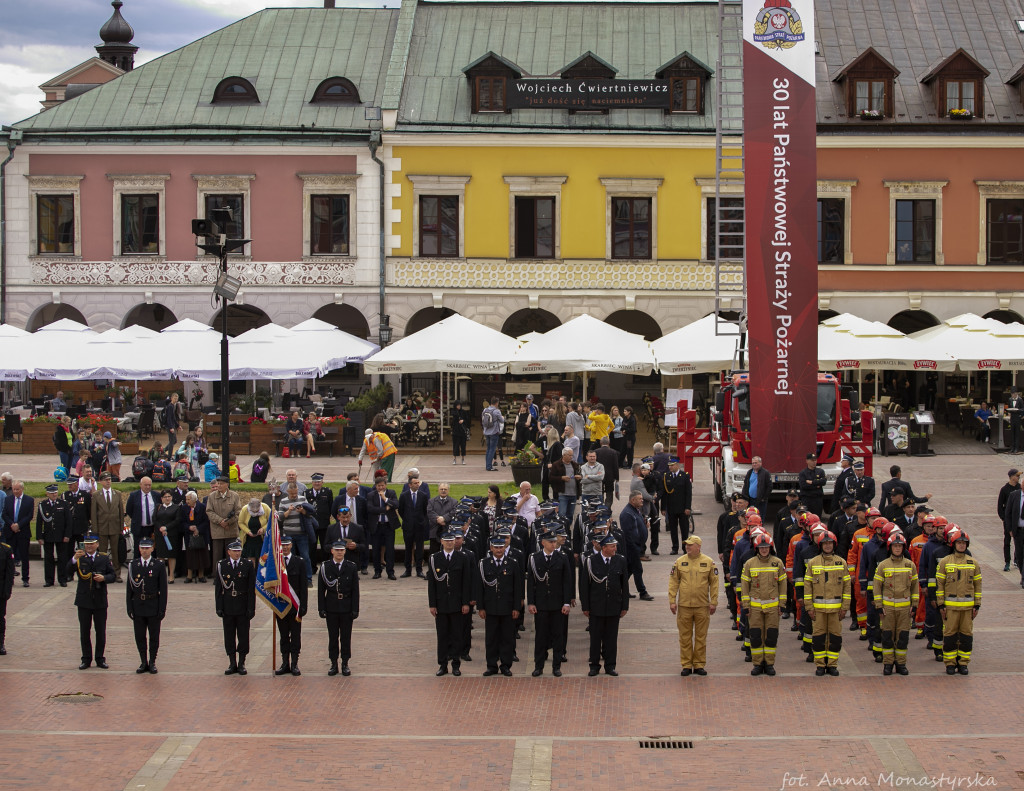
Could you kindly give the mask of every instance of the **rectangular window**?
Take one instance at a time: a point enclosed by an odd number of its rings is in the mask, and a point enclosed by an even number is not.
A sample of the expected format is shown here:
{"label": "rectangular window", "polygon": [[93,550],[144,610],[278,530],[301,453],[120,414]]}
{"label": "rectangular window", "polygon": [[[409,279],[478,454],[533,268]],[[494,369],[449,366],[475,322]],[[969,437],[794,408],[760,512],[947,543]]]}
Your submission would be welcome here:
{"label": "rectangular window", "polygon": [[310,255],[349,255],[349,195],[312,195],[310,206],[311,225],[310,230]]}
{"label": "rectangular window", "polygon": [[121,204],[121,255],[149,254],[159,254],[159,196],[155,194],[123,194]]}
{"label": "rectangular window", "polygon": [[419,251],[421,256],[444,256],[457,257],[459,253],[459,196],[433,196],[425,195],[420,197],[420,244]]}
{"label": "rectangular window", "polygon": [[701,104],[701,79],[697,77],[670,78],[670,112],[699,113]]}
{"label": "rectangular window", "polygon": [[475,78],[476,88],[476,112],[504,112],[506,108],[506,78],[502,76],[479,76]]}
{"label": "rectangular window", "polygon": [[858,80],[854,82],[855,98],[855,104],[854,113],[871,112],[884,114],[885,108],[885,80]]}
{"label": "rectangular window", "polygon": [[555,197],[525,197],[515,196],[515,258],[553,258],[555,243]]}
{"label": "rectangular window", "polygon": [[612,197],[612,257],[619,259],[651,259],[651,216],[652,200],[648,198],[616,198]]}
{"label": "rectangular window", "polygon": [[964,81],[950,80],[945,83],[946,87],[946,112],[957,109],[967,110],[973,114],[975,111],[975,80]]}
{"label": "rectangular window", "polygon": [[245,239],[244,206],[244,196],[240,194],[205,194],[204,197],[205,217],[212,220],[211,211],[215,209],[227,208],[231,210],[232,219],[226,228],[220,230],[226,234],[228,239]]}
{"label": "rectangular window", "polygon": [[934,200],[896,200],[896,263],[935,263],[935,211],[936,205]]}
{"label": "rectangular window", "polygon": [[37,254],[74,254],[75,231],[74,224],[74,195],[37,195]]}
{"label": "rectangular window", "polygon": [[1014,198],[1012,199],[991,199],[987,201],[987,264],[1008,264],[1019,265],[1024,264],[1024,198]]}
{"label": "rectangular window", "polygon": [[844,264],[845,203],[843,199],[817,199],[817,247],[819,264]]}
{"label": "rectangular window", "polygon": [[716,234],[717,220],[715,214],[715,198],[710,196],[707,200],[707,223],[706,236],[707,258],[711,260],[716,258],[716,250],[720,250],[721,259],[738,259],[743,256],[744,244],[744,199],[740,197],[724,197],[720,198],[722,223]]}

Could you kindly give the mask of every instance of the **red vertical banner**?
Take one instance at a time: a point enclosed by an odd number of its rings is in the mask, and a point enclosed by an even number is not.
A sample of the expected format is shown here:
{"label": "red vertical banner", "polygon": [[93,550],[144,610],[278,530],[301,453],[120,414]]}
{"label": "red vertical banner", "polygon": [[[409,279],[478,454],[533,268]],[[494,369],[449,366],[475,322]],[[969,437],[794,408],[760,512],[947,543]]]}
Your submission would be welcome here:
{"label": "red vertical banner", "polygon": [[747,308],[753,454],[762,456],[765,466],[774,472],[797,471],[804,467],[806,454],[816,450],[817,330],[818,282],[817,271],[815,65],[813,0],[743,0],[744,148]]}

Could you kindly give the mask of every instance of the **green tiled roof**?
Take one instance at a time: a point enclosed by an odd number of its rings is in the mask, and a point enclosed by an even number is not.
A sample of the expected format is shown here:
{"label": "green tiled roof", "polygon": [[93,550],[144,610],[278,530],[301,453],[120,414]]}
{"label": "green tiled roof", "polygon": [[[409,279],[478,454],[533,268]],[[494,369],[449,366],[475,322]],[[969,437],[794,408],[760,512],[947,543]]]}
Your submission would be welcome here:
{"label": "green tiled roof", "polygon": [[[370,128],[362,106],[308,103],[320,81],[333,76],[345,77],[355,84],[362,102],[381,105],[398,13],[397,9],[345,9],[301,8],[263,10],[142,66],[106,84],[19,123],[15,127],[32,132],[92,133],[121,130],[138,133],[194,135],[198,132],[233,134],[244,128],[246,134],[275,133],[298,130],[364,132]],[[242,76],[254,84],[260,104],[211,104],[215,87],[224,77]]]}

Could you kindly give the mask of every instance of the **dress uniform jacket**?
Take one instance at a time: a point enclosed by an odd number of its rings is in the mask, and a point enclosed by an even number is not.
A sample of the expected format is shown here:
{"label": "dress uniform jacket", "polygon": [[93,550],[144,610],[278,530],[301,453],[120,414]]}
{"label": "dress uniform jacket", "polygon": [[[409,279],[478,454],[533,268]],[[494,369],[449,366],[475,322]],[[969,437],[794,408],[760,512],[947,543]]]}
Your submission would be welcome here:
{"label": "dress uniform jacket", "polygon": [[513,610],[519,610],[525,595],[524,575],[521,562],[510,553],[506,552],[500,564],[490,553],[478,563],[477,586],[477,595],[478,609],[493,615],[511,615]]}
{"label": "dress uniform jacket", "polygon": [[71,535],[78,540],[89,532],[91,521],[91,493],[79,490],[75,491],[68,490],[63,493],[61,498],[68,509],[71,526]]}
{"label": "dress uniform jacket", "polygon": [[825,471],[819,467],[812,469],[806,467],[798,473],[797,479],[801,502],[813,513],[820,514],[823,506],[824,494],[823,490],[827,481]]}
{"label": "dress uniform jacket", "polygon": [[[13,548],[7,543],[0,542],[0,602],[5,603],[9,600],[12,594],[15,575],[15,565],[13,552]],[[0,640],[0,645],[2,645],[2,640]]]}
{"label": "dress uniform jacket", "polygon": [[126,606],[129,617],[142,616],[163,618],[166,612],[168,593],[167,571],[164,562],[158,558],[151,557],[148,566],[144,568],[141,558],[133,559],[129,565],[128,577],[126,587]]}
{"label": "dress uniform jacket", "polygon": [[596,553],[585,561],[579,577],[579,586],[581,609],[594,615],[607,617],[618,616],[629,608],[629,590],[628,586],[629,574],[628,565],[625,558],[619,555],[612,555],[606,564],[604,556]]}
{"label": "dress uniform jacket", "polygon": [[428,593],[428,606],[443,614],[460,613],[463,606],[468,606],[473,597],[473,567],[469,556],[453,550],[450,560],[446,559],[444,550],[430,555],[427,573]]}
{"label": "dress uniform jacket", "polygon": [[[107,595],[107,585],[115,581],[115,573],[113,565],[108,555],[97,552],[91,560],[87,554],[78,559],[72,558],[68,564],[67,569],[68,573],[76,575],[77,585],[76,595],[74,603],[76,607],[88,609],[107,609],[108,604]],[[93,574],[104,577],[105,583],[93,583]]]}
{"label": "dress uniform jacket", "polygon": [[573,574],[571,565],[566,555],[556,549],[548,560],[543,550],[534,553],[529,557],[527,571],[527,603],[542,611],[560,611],[564,605],[570,604],[574,597]]}
{"label": "dress uniform jacket", "polygon": [[[316,519],[321,530],[326,530],[331,521],[332,513],[331,509],[335,498],[331,489],[325,486],[323,486],[318,490],[311,486],[305,490],[304,495],[306,501],[314,506]],[[325,546],[329,547],[329,543]]]}
{"label": "dress uniform jacket", "polygon": [[325,619],[328,613],[348,614],[355,618],[359,613],[359,582],[356,564],[346,559],[342,562],[340,570],[332,558],[321,564],[318,576],[318,613]]}
{"label": "dress uniform jacket", "polygon": [[857,501],[870,506],[876,494],[875,480],[867,475],[859,476],[855,474],[847,479],[845,484],[847,493]]}
{"label": "dress uniform jacket", "polygon": [[[244,558],[238,561],[237,568],[233,569],[231,559],[225,558],[219,562],[215,579],[215,601],[216,611],[219,616],[245,616],[250,619],[255,616],[255,571],[252,563]],[[305,571],[301,573],[297,579],[303,580]]]}
{"label": "dress uniform jacket", "polygon": [[40,501],[37,509],[36,528],[36,541],[42,540],[47,543],[63,543],[66,538],[70,542],[72,534],[70,516],[65,503],[62,499],[51,500],[47,498]]}
{"label": "dress uniform jacket", "polygon": [[[298,599],[300,606],[297,614],[300,618],[305,615],[307,610],[308,592],[308,585],[304,584],[306,570],[305,559],[292,551],[289,561],[286,563],[285,568],[291,589]],[[296,581],[292,585],[291,581]]]}

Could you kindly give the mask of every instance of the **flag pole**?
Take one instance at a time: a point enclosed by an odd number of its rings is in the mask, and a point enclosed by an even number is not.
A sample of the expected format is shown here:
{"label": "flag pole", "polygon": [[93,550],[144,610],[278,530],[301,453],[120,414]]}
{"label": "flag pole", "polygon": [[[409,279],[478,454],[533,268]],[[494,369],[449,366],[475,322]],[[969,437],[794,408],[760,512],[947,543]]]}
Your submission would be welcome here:
{"label": "flag pole", "polygon": [[276,663],[277,629],[276,630],[277,623],[277,614],[272,612],[272,662],[270,670],[272,677],[275,677]]}

